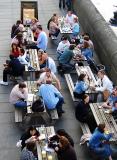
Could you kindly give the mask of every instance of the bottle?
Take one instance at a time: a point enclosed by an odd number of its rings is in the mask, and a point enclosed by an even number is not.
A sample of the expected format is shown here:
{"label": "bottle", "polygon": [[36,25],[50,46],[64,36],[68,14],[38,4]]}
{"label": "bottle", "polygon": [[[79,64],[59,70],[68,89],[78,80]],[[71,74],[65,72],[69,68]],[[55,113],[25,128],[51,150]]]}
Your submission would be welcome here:
{"label": "bottle", "polygon": [[75,68],[78,68],[78,63],[76,63],[75,66]]}

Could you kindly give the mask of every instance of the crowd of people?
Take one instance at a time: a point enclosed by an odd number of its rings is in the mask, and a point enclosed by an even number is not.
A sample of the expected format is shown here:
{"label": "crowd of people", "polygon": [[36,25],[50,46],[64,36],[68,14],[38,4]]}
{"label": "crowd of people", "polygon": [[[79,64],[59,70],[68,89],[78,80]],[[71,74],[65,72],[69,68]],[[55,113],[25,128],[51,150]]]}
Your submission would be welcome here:
{"label": "crowd of people", "polygon": [[[37,49],[38,54],[38,58],[40,66],[40,76],[36,83],[39,87],[38,95],[42,98],[47,109],[48,110],[56,109],[60,118],[65,111],[63,110],[64,98],[61,92],[61,84],[56,74],[58,68],[58,73],[62,74],[75,69],[76,61],[79,65],[81,60],[85,57],[89,65],[93,59],[94,51],[94,46],[92,42],[88,33],[82,34],[80,39],[80,25],[78,21],[78,17],[71,12],[73,11],[68,11],[68,12],[65,18],[66,23],[70,24],[73,33],[69,36],[63,35],[57,47],[56,51],[56,55],[59,65],[57,68],[56,64],[53,58],[48,55],[47,51],[48,37],[42,26],[39,21],[35,18],[31,20],[30,27],[32,31],[34,36],[34,41],[28,45],[25,39],[23,39],[23,33],[26,32],[25,27],[19,19],[12,27],[11,34],[11,43],[10,60],[6,60],[6,62],[4,65],[3,75],[3,79],[0,83],[2,85],[8,85],[8,75],[15,77],[23,76],[25,69],[25,65],[29,63],[28,49]],[[105,134],[106,127],[105,124],[99,124],[98,127],[89,106],[90,100],[92,101],[94,100],[89,98],[91,97],[85,93],[89,88],[93,90],[98,92],[97,102],[103,102],[105,99],[105,103],[101,106],[109,109],[113,116],[117,116],[117,87],[113,88],[113,84],[106,74],[104,70],[98,70],[97,74],[98,80],[96,86],[92,86],[86,83],[85,79],[88,78],[86,74],[80,74],[74,88],[74,96],[81,100],[76,104],[75,115],[78,121],[88,124],[91,131],[92,135],[89,141],[89,147],[92,152],[102,158],[103,157],[112,160],[111,154],[112,154],[110,145],[107,143],[112,136],[112,134]],[[58,160],[68,160],[70,156],[70,160],[77,160],[76,153],[74,147],[74,142],[70,135],[66,131],[61,129],[56,132],[56,135],[48,139],[49,147],[53,148],[57,154]],[[22,136],[17,146],[21,146],[22,151],[21,154],[21,160],[33,160],[37,158],[36,145],[35,141],[39,141],[40,134],[35,127],[31,126]],[[10,94],[10,103],[19,108],[25,109],[27,108],[28,88],[24,81],[14,86]],[[47,27],[49,31],[49,37],[54,36],[55,40],[60,33],[59,22],[59,16],[54,13],[48,22]],[[61,8],[63,2],[63,7],[64,9],[66,4],[69,9],[71,8],[71,1],[66,2],[61,0],[59,2],[59,8]],[[76,47],[80,54],[74,55],[74,50]]]}

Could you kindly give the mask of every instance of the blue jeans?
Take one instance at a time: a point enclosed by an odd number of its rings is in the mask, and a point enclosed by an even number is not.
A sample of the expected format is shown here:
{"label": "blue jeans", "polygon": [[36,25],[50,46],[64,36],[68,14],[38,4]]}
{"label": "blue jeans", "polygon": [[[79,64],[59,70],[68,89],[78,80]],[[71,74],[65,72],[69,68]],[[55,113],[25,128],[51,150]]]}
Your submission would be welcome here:
{"label": "blue jeans", "polygon": [[15,103],[15,107],[20,108],[26,108],[27,106],[27,102],[23,101],[18,101]]}

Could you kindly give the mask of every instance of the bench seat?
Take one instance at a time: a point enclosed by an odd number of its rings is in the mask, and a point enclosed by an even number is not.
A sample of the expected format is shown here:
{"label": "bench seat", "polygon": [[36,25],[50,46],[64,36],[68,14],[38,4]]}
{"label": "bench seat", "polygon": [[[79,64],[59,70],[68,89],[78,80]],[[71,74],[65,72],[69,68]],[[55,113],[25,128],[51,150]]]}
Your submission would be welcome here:
{"label": "bench seat", "polygon": [[66,80],[70,93],[72,97],[72,100],[75,101],[79,101],[79,99],[74,97],[74,92],[73,94],[74,90],[74,85],[71,77],[70,74],[64,74]]}

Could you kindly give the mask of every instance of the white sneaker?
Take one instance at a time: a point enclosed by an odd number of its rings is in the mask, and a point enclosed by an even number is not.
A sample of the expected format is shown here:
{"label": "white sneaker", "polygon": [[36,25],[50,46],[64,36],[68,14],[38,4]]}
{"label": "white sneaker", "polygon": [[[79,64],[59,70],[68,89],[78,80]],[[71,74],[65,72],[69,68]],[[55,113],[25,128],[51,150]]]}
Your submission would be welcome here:
{"label": "white sneaker", "polygon": [[0,84],[3,85],[8,86],[8,82],[1,81]]}

